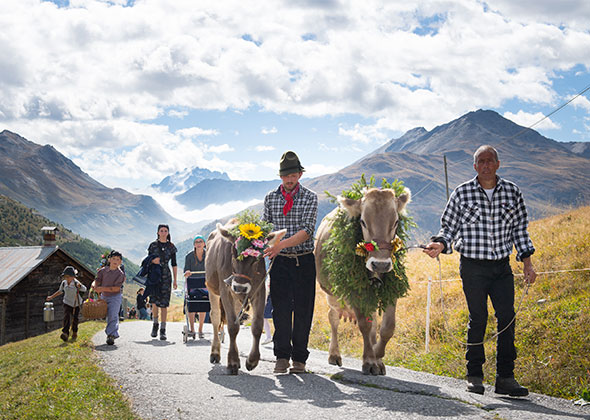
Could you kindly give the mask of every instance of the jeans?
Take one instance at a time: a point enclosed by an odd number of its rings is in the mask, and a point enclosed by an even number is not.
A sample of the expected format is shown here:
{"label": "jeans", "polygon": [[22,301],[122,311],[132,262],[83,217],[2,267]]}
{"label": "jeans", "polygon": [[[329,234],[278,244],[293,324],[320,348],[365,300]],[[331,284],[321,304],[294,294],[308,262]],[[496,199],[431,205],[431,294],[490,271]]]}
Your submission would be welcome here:
{"label": "jeans", "polygon": [[139,319],[141,320],[145,320],[149,318],[146,308],[142,308],[140,309],[139,310]]}
{"label": "jeans", "polygon": [[[508,258],[499,261],[477,260],[461,257],[460,270],[463,286],[469,312],[469,320],[467,336],[467,343],[477,343],[483,341],[486,328],[488,315],[487,298],[490,297],[497,321],[497,331],[503,330],[514,318],[514,279]],[[496,363],[497,375],[501,377],[513,376],[514,362],[517,356],[514,344],[515,332],[515,324],[513,324],[497,337],[497,350]],[[485,360],[484,345],[467,346],[466,356],[467,364],[467,375],[483,377],[483,364]]]}
{"label": "jeans", "polygon": [[280,256],[275,257],[270,273],[270,292],[273,305],[272,317],[275,329],[273,338],[274,348],[274,353],[277,359],[291,359],[295,361],[305,363],[309,355],[307,347],[313,316],[315,296],[315,278],[316,274],[314,254],[310,253],[296,258]]}
{"label": "jeans", "polygon": [[122,300],[122,295],[121,293],[111,296],[107,296],[102,293],[102,297],[107,303],[107,325],[105,329],[105,333],[109,336],[110,335],[118,339],[119,335],[118,331],[119,325],[119,310],[121,306]]}

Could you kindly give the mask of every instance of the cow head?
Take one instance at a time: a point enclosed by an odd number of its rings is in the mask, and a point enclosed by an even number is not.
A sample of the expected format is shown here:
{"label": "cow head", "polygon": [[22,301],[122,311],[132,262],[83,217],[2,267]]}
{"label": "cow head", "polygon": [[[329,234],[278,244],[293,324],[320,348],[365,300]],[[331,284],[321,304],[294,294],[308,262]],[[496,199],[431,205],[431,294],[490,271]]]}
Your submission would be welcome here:
{"label": "cow head", "polygon": [[[247,256],[238,258],[238,254],[235,243],[238,238],[230,233],[231,227],[218,225],[217,223],[217,229],[223,237],[232,244],[231,251],[232,275],[223,281],[230,287],[231,291],[237,294],[246,295],[262,286],[260,283],[264,281],[266,269],[263,255],[257,256]],[[278,241],[285,235],[286,230],[272,232],[267,235],[268,246],[271,246]]]}
{"label": "cow head", "polygon": [[367,190],[363,198],[355,200],[338,196],[338,201],[343,209],[347,212],[350,217],[360,217],[363,239],[367,242],[375,241],[377,248],[369,252],[365,267],[376,277],[393,269],[393,263],[391,259],[392,243],[396,235],[399,222],[399,215],[410,201],[411,194],[408,189],[397,198],[393,189],[382,189],[372,188]]}

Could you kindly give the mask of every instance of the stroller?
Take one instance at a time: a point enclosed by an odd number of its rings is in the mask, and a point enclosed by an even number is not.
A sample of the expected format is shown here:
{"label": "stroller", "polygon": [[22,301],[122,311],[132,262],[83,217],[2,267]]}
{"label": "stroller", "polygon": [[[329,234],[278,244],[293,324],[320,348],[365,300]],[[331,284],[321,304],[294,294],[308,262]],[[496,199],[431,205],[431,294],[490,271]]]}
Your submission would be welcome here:
{"label": "stroller", "polygon": [[184,301],[185,324],[182,331],[183,337],[183,343],[187,342],[189,338],[196,339],[196,332],[191,332],[189,322],[189,312],[210,312],[210,307],[209,294],[205,287],[205,271],[195,271],[185,280]]}

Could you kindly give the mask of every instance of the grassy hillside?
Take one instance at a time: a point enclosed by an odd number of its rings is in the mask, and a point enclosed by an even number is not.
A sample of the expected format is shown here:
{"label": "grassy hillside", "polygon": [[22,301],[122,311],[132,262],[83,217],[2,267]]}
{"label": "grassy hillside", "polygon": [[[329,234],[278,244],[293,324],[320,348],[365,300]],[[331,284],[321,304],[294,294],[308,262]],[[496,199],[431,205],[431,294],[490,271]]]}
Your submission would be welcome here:
{"label": "grassy hillside", "polygon": [[[555,396],[571,398],[590,392],[590,342],[588,330],[590,323],[590,271],[540,274],[525,298],[517,318],[516,343],[518,354],[515,373],[518,379],[533,391]],[[457,341],[465,341],[468,316],[460,281],[443,282],[444,318],[441,309],[438,263],[417,250],[409,254],[406,262],[411,288],[409,296],[398,301],[396,333],[388,345],[385,360],[388,364],[461,378],[465,375],[464,347]],[[530,233],[537,250],[532,258],[537,272],[544,272],[587,268],[590,264],[590,207],[583,207],[566,213],[530,223]],[[311,343],[314,347],[328,350],[330,333],[324,292],[318,292],[316,300],[316,308]],[[359,357],[362,352],[362,341],[356,325],[341,323],[340,347],[343,354]],[[441,255],[442,279],[458,279],[459,254]],[[433,278],[431,312],[430,351],[425,353],[425,328],[427,280]],[[493,383],[495,374],[495,340],[486,344],[486,362],[484,369],[486,382]],[[487,338],[496,332],[494,313],[490,303]],[[516,277],[516,305],[523,294],[522,277]],[[522,273],[522,264],[515,261],[513,255],[512,266],[515,273]]]}
{"label": "grassy hillside", "polygon": [[[0,195],[0,219],[2,226],[0,233],[0,246],[33,246],[42,244],[41,227],[46,226],[56,226],[59,230],[57,237],[57,242],[59,246],[93,271],[100,265],[100,257],[105,251],[109,252],[110,248],[100,246],[93,242],[74,233],[60,224],[54,222],[39,214],[35,210],[5,196]],[[124,263],[128,277],[132,278],[139,269],[137,265],[124,257]]]}
{"label": "grassy hillside", "polygon": [[0,347],[0,419],[106,419],[139,419],[132,411],[129,404],[114,381],[97,364],[97,358],[93,353],[92,336],[104,328],[104,322],[86,322],[81,324],[77,341],[65,344],[59,339],[60,329],[55,331]]}

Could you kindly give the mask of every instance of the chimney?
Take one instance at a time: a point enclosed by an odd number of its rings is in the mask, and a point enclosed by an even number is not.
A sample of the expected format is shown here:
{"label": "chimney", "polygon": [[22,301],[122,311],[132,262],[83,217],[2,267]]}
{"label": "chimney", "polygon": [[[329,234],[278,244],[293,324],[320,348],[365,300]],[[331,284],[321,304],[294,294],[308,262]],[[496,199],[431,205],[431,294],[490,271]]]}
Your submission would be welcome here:
{"label": "chimney", "polygon": [[55,246],[56,244],[56,235],[58,230],[57,227],[45,226],[41,228],[41,230],[43,237],[43,246]]}

